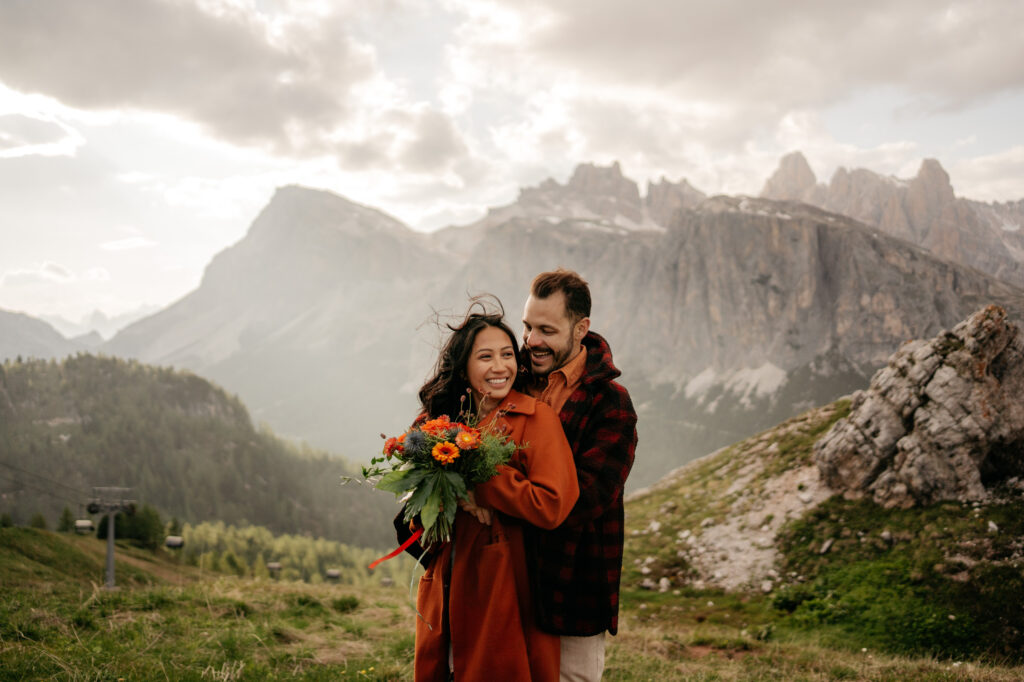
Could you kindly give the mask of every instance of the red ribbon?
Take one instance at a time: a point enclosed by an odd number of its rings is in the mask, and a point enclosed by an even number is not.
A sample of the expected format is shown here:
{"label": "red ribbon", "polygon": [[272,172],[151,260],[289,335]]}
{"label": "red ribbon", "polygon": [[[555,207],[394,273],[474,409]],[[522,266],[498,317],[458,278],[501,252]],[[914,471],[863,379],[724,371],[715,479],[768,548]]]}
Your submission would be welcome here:
{"label": "red ribbon", "polygon": [[369,569],[373,570],[376,566],[385,561],[391,559],[405,551],[407,549],[423,535],[423,528],[420,528],[411,535],[412,536],[400,546],[387,555],[380,558],[369,564]]}

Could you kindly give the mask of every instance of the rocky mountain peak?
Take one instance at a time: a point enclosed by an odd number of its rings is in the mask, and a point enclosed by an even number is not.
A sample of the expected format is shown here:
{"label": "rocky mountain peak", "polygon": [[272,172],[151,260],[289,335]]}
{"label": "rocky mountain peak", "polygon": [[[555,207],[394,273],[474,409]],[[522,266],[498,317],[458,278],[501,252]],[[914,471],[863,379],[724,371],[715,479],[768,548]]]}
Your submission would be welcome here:
{"label": "rocky mountain peak", "polygon": [[620,224],[641,224],[643,218],[641,202],[637,183],[623,176],[619,163],[615,161],[611,166],[603,167],[588,163],[578,165],[565,186],[550,178],[534,187],[522,189],[515,204],[490,211],[484,223],[495,224],[516,216],[551,217],[564,219],[581,218],[597,218]]}
{"label": "rocky mountain peak", "polygon": [[587,193],[599,192],[617,188],[624,185],[636,185],[632,181],[628,180],[623,176],[619,162],[615,161],[609,167],[604,167],[591,163],[582,163],[577,166],[567,184],[568,187],[576,191]]}
{"label": "rocky mountain peak", "polygon": [[353,235],[361,235],[371,232],[389,233],[395,235],[403,235],[412,231],[402,223],[380,210],[359,204],[327,190],[314,189],[296,185],[278,187],[271,200],[253,223],[250,235],[258,237],[291,235],[297,230],[317,232],[323,230]]}
{"label": "rocky mountain peak", "polygon": [[886,507],[906,507],[946,500],[984,500],[989,485],[1024,474],[1024,375],[1024,333],[1008,320],[1004,309],[991,305],[931,340],[907,342],[872,379],[868,390],[855,392],[849,417],[838,421],[815,445],[815,459],[826,484],[853,497],[867,495]]}
{"label": "rocky mountain peak", "polygon": [[766,183],[761,195],[765,198],[799,201],[876,226],[884,232],[922,247],[943,259],[967,265],[1017,285],[1024,284],[1024,233],[1019,229],[1024,222],[1020,207],[1014,204],[982,203],[956,197],[948,174],[936,159],[924,159],[916,176],[910,180],[880,174],[864,168],[837,168],[828,184],[814,184],[813,175],[800,152],[794,152],[782,158],[778,169]]}
{"label": "rocky mountain peak", "polygon": [[817,179],[803,154],[799,151],[794,151],[782,157],[778,168],[766,182],[761,193],[762,197],[780,200],[805,200],[809,192],[813,191],[817,184]]}
{"label": "rocky mountain peak", "polygon": [[586,208],[601,216],[612,218],[621,215],[636,223],[641,223],[641,204],[638,186],[634,181],[624,177],[617,161],[609,167],[602,167],[592,164],[582,164],[577,167],[568,183],[567,188],[581,199]]}
{"label": "rocky mountain peak", "polygon": [[685,178],[676,184],[662,177],[658,183],[649,182],[645,199],[645,203],[649,217],[658,224],[666,227],[674,224],[678,211],[694,208],[706,199],[706,194],[693,187]]}
{"label": "rocky mountain peak", "polygon": [[921,201],[934,207],[946,205],[955,201],[955,194],[948,174],[936,159],[925,159],[922,163],[916,177],[910,182],[909,189],[912,196],[917,195]]}

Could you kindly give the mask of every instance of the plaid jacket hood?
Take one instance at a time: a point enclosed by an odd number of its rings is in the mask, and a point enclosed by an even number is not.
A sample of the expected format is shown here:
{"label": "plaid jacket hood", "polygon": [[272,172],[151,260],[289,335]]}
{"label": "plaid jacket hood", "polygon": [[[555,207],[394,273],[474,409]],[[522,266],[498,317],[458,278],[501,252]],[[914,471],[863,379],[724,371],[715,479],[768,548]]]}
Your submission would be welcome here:
{"label": "plaid jacket hood", "polygon": [[580,497],[566,521],[554,531],[533,531],[528,542],[534,559],[533,579],[539,625],[545,630],[558,635],[588,636],[607,631],[616,634],[624,532],[623,488],[633,462],[636,443],[636,413],[626,389],[615,381],[621,373],[614,365],[609,345],[601,335],[591,332],[582,340],[587,357],[585,374],[558,414],[573,452],[579,481]]}

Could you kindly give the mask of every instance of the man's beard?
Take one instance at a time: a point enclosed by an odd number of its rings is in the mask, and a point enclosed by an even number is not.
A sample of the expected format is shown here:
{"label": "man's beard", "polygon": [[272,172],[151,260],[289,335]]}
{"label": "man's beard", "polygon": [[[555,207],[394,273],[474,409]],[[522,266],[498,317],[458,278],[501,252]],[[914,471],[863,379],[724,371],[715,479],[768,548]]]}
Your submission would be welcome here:
{"label": "man's beard", "polygon": [[550,358],[552,360],[547,369],[539,370],[535,368],[532,355],[529,348],[525,349],[530,361],[530,368],[535,377],[542,378],[564,366],[571,358],[575,349],[570,335],[565,345],[559,349],[554,348],[549,345],[542,346],[542,348],[551,352]]}

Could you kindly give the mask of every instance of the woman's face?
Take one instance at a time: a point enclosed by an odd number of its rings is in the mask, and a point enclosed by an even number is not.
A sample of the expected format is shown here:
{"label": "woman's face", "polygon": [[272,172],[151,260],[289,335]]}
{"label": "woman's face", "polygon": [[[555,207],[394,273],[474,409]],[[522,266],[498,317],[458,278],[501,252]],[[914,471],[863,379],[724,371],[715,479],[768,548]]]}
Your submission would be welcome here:
{"label": "woman's face", "polygon": [[466,368],[467,378],[474,395],[484,412],[492,409],[510,393],[518,369],[515,358],[515,351],[512,340],[502,329],[495,327],[485,327],[477,333]]}

